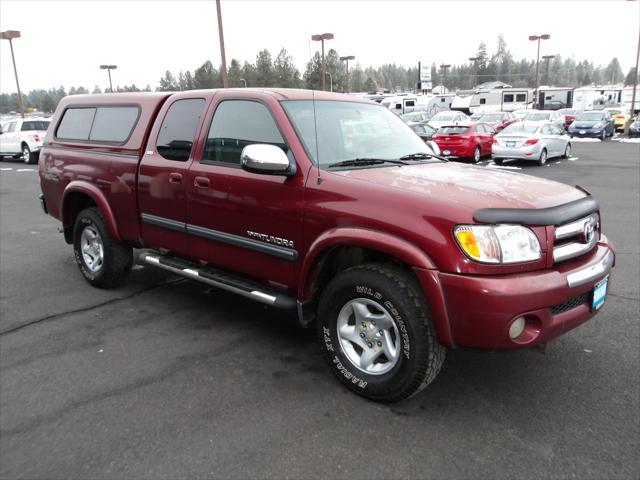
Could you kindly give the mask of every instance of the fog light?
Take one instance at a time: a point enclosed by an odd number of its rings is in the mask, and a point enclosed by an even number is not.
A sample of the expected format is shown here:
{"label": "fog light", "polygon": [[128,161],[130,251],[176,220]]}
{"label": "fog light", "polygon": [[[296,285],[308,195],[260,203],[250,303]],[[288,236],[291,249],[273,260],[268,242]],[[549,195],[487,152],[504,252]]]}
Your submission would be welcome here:
{"label": "fog light", "polygon": [[511,339],[516,339],[521,335],[524,330],[525,326],[525,317],[519,317],[513,321],[509,329],[509,335]]}

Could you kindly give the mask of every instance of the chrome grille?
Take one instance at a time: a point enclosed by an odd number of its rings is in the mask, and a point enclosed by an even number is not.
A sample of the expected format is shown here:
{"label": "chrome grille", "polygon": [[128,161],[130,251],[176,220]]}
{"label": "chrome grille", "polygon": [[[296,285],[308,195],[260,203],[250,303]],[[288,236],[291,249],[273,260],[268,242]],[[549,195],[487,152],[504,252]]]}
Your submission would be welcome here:
{"label": "chrome grille", "polygon": [[597,213],[593,213],[587,217],[556,227],[553,254],[554,263],[559,262],[580,256],[592,250],[596,245],[600,238],[599,229],[599,221]]}

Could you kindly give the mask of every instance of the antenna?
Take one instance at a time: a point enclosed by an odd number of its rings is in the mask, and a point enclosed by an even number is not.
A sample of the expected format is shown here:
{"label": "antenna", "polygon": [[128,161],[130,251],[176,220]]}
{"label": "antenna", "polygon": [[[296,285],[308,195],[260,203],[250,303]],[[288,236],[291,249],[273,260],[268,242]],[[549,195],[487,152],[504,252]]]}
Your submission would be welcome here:
{"label": "antenna", "polygon": [[315,101],[315,90],[312,90],[312,101],[314,117],[314,131],[315,137],[316,157],[317,175],[318,173],[317,180],[317,184],[321,184],[320,156],[319,158],[319,154],[318,138],[317,127],[316,110]]}

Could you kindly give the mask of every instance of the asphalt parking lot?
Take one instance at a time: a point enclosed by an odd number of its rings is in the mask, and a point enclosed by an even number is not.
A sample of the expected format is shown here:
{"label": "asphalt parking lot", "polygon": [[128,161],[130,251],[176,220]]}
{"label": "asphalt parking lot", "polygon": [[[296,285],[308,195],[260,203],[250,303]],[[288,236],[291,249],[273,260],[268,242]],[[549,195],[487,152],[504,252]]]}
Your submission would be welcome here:
{"label": "asphalt parking lot", "polygon": [[[583,187],[600,200],[604,229],[616,247],[617,261],[607,302],[598,317],[551,343],[545,354],[532,351],[492,354],[469,351],[450,351],[441,376],[427,390],[405,402],[389,406],[372,403],[346,391],[326,368],[312,333],[298,328],[295,318],[232,295],[138,266],[125,286],[108,292],[94,289],[83,280],[55,220],[42,214],[36,197],[39,189],[35,167],[7,161],[0,163],[0,478],[148,478],[207,477],[228,478],[638,478],[640,474],[639,284],[640,226],[640,144],[575,142],[571,160],[551,160],[545,168],[511,161],[503,167]],[[498,168],[485,160],[486,168]]]}

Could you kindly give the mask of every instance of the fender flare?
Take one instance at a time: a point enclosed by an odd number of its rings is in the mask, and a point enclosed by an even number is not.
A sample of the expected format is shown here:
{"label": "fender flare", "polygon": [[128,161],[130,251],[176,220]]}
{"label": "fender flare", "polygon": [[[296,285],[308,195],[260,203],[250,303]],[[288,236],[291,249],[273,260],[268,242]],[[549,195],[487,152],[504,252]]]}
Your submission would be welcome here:
{"label": "fender flare", "polygon": [[399,237],[379,231],[364,228],[338,227],[324,232],[310,246],[305,256],[301,270],[298,294],[299,300],[304,302],[310,293],[313,275],[320,257],[331,248],[339,246],[349,246],[362,247],[381,252],[396,258],[411,267],[416,267],[429,270],[436,269],[435,265],[425,252],[415,245]]}
{"label": "fender flare", "polygon": [[123,243],[120,237],[115,217],[103,192],[97,187],[89,182],[78,180],[74,180],[67,185],[64,190],[60,209],[64,228],[72,227],[68,218],[68,210],[65,206],[69,195],[73,193],[81,193],[91,198],[95,203],[105,219],[109,232],[113,238],[118,243]]}

